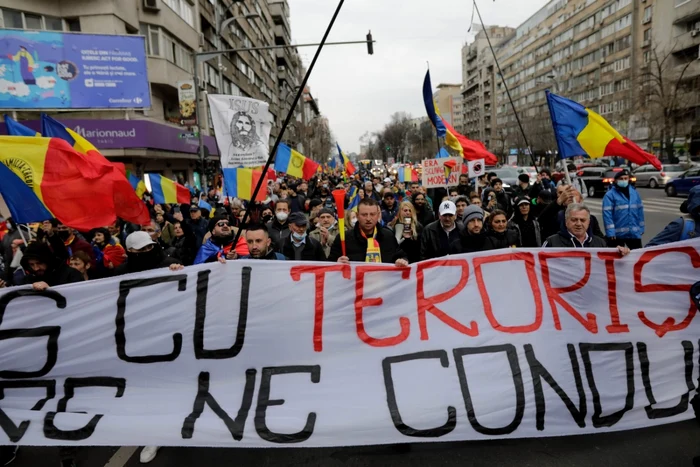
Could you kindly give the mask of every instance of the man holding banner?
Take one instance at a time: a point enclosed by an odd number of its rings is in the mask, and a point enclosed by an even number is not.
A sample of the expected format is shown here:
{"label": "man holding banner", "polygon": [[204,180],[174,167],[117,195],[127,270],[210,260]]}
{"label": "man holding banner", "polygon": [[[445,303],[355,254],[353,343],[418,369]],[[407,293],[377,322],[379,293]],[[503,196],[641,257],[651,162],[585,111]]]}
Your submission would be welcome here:
{"label": "man holding banner", "polygon": [[341,245],[341,235],[337,236],[333,242],[328,260],[349,265],[350,261],[376,263],[393,263],[398,267],[407,267],[409,263],[405,254],[400,248],[393,232],[389,229],[378,225],[380,214],[379,205],[373,198],[365,198],[359,202],[357,216],[358,221],[353,229],[349,231],[345,241],[346,255],[343,255],[343,249]]}

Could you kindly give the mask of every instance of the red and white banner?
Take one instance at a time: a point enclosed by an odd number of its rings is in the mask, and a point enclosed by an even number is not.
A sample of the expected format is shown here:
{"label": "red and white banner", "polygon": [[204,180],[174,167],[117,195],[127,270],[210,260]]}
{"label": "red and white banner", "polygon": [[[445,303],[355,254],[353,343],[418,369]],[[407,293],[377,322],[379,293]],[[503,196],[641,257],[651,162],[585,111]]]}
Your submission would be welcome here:
{"label": "red and white banner", "polygon": [[243,261],[202,265],[175,272],[161,270],[35,292],[26,288],[0,289],[0,444],[237,446],[244,447],[355,445],[569,435],[632,429],[690,419],[689,401],[696,388],[700,327],[687,290],[700,276],[700,239],[636,252],[622,259],[614,250],[506,250],[427,261],[402,269],[389,265]]}

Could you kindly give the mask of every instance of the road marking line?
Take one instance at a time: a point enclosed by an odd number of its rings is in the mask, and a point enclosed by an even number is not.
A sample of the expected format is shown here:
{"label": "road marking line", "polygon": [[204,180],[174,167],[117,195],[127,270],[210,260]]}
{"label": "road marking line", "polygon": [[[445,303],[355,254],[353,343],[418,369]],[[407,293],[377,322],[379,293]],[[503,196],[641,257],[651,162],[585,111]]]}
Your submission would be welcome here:
{"label": "road marking line", "polygon": [[139,448],[138,446],[122,446],[117,451],[110,459],[104,467],[124,467],[133,455]]}

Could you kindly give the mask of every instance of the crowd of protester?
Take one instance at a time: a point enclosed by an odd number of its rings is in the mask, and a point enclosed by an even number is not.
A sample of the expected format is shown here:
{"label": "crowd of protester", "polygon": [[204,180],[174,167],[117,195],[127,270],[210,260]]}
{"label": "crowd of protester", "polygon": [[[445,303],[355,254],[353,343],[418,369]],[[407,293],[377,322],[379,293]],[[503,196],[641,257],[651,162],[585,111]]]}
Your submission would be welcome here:
{"label": "crowd of protester", "polygon": [[[629,172],[619,171],[614,185],[604,198],[602,222],[590,213],[579,190],[564,183],[554,184],[549,170],[543,169],[532,184],[527,174],[522,174],[510,195],[494,172],[478,178],[476,186],[463,174],[455,188],[427,190],[418,183],[403,184],[392,177],[380,178],[365,172],[346,180],[338,174],[319,174],[309,181],[281,178],[269,184],[266,201],[253,203],[222,199],[214,188],[205,193],[193,192],[190,205],[149,205],[152,221],[144,226],[121,222],[80,233],[53,218],[34,226],[18,225],[10,218],[0,221],[0,287],[30,285],[37,290],[67,284],[162,268],[178,270],[188,265],[244,259],[390,263],[400,266],[452,254],[469,253],[508,248],[592,248],[615,247],[624,255],[642,246],[644,216],[641,198],[629,183]],[[700,187],[695,187],[683,209],[687,215],[672,222],[648,244],[654,246],[700,235]],[[337,207],[331,192],[345,189],[345,226],[345,251],[341,246]],[[140,458],[146,463],[155,457],[158,447],[145,447]],[[64,466],[73,466],[72,453],[64,450]]]}

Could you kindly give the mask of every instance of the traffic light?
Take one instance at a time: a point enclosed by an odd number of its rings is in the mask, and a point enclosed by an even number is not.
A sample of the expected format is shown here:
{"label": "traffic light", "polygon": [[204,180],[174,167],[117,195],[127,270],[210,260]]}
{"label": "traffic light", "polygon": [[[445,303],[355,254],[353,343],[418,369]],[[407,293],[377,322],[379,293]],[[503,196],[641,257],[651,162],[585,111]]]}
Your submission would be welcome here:
{"label": "traffic light", "polygon": [[369,55],[373,55],[373,41],[371,32],[370,30],[366,37],[367,41],[367,47],[368,53]]}

